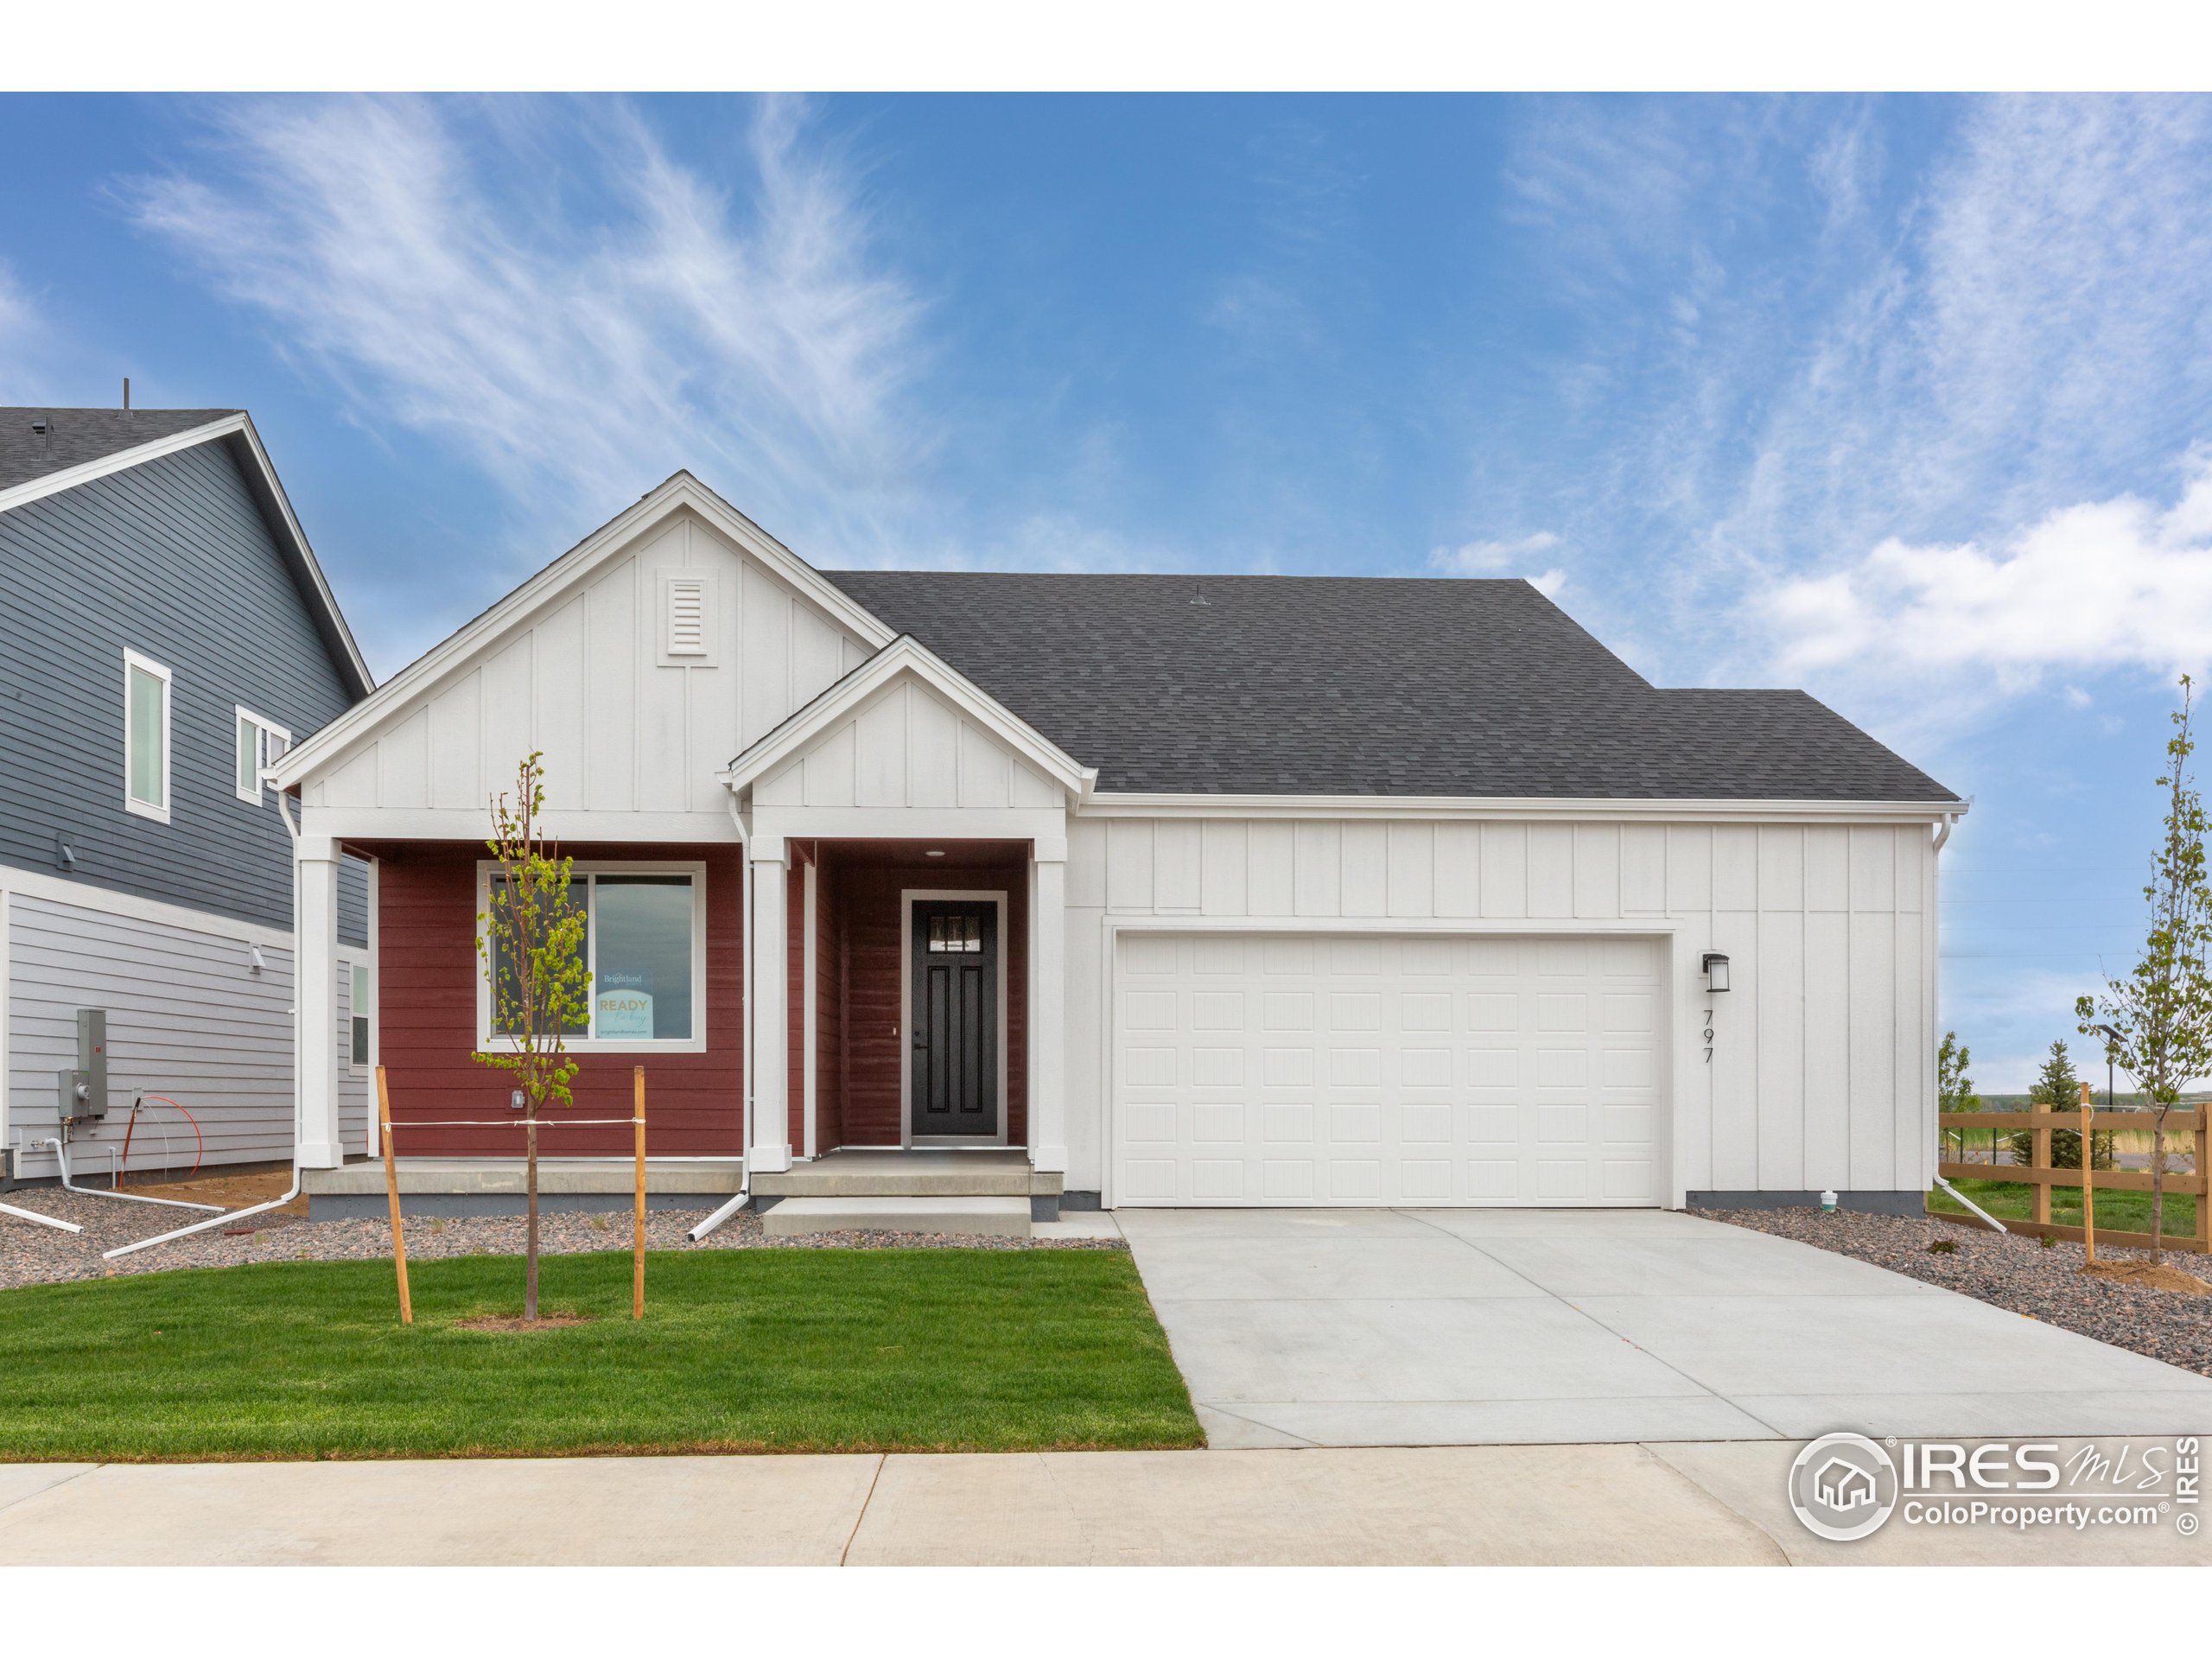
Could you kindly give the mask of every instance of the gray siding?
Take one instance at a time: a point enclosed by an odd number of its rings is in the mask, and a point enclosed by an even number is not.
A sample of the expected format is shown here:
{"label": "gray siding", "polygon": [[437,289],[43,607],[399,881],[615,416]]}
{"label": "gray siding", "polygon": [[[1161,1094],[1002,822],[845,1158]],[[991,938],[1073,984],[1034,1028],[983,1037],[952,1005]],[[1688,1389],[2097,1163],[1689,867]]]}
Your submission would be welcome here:
{"label": "gray siding", "polygon": [[[234,706],[243,704],[303,739],[349,706],[346,683],[229,448],[211,442],[0,513],[0,861],[54,874],[56,831],[66,832],[78,855],[72,880],[284,929],[291,926],[289,847],[272,798],[254,807],[238,799],[233,787]],[[165,825],[124,811],[124,652],[129,646],[172,670],[171,822]],[[341,912],[351,943],[364,937],[360,873],[351,872]]]}
{"label": "gray siding", "polygon": [[[264,971],[251,973],[246,941],[15,893],[7,896],[9,1139],[16,1146],[52,1135],[56,1116],[55,1071],[74,1063],[76,1009],[93,1006],[108,1010],[111,1109],[107,1119],[72,1143],[72,1164],[86,1179],[112,1166],[105,1145],[121,1146],[133,1096],[150,1093],[172,1097],[198,1119],[209,1164],[289,1160],[292,1147],[291,1020],[293,963],[289,951],[264,947]],[[163,1135],[180,1165],[190,1161],[193,1132],[176,1113],[149,1108],[132,1141],[131,1168],[161,1167]],[[26,1177],[52,1176],[56,1167],[50,1151],[22,1155],[17,1172]],[[347,1102],[349,1144],[358,1147],[365,1127],[359,1105]]]}

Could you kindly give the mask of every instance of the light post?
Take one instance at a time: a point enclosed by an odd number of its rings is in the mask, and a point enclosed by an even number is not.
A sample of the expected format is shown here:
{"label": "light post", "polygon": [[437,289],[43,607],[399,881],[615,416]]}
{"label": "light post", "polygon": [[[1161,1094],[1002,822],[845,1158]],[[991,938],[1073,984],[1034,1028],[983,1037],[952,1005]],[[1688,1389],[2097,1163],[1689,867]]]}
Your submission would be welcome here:
{"label": "light post", "polygon": [[2120,1034],[2110,1025],[2099,1025],[2094,1029],[2107,1039],[2108,1071],[2107,1110],[2113,1109],[2115,1104],[2114,1081],[2116,1075],[2115,1055],[2122,1041]]}

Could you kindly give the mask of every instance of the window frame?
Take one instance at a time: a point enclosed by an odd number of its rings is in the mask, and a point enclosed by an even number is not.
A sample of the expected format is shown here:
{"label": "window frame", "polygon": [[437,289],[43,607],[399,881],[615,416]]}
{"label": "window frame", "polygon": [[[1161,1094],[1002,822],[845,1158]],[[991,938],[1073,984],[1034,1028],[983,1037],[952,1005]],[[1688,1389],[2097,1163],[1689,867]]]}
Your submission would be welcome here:
{"label": "window frame", "polygon": [[[267,800],[267,791],[260,774],[273,761],[268,753],[268,741],[272,735],[282,739],[288,748],[293,741],[290,730],[260,715],[243,704],[235,704],[232,728],[232,759],[234,792],[239,800],[259,808]],[[239,727],[249,724],[256,728],[256,784],[252,793],[237,785],[236,774],[238,758],[236,751]]]}
{"label": "window frame", "polygon": [[[350,1076],[358,1078],[368,1076],[377,1064],[377,1026],[374,1017],[376,989],[374,968],[368,956],[349,952],[340,957],[348,970],[347,1064]],[[365,1039],[357,1046],[364,1052],[360,1058],[355,1058],[357,1035]],[[365,1000],[361,994],[365,985],[367,994]]]}
{"label": "window frame", "polygon": [[[602,875],[689,876],[691,883],[692,1035],[684,1039],[568,1037],[563,1044],[567,1052],[577,1054],[609,1053],[667,1054],[706,1052],[709,1014],[706,971],[708,867],[704,861],[578,860],[573,861],[572,876],[576,882]],[[473,925],[477,1017],[476,1039],[478,1052],[516,1052],[518,1039],[493,1032],[491,988],[484,970],[485,926],[480,919]],[[480,918],[488,912],[490,887],[500,872],[497,860],[480,859],[477,862],[474,915]],[[596,977],[601,931],[594,898],[587,900],[593,916],[587,933],[588,966]],[[596,1026],[596,994],[589,1002],[588,1020]]]}
{"label": "window frame", "polygon": [[[173,728],[174,679],[171,669],[127,646],[124,651],[124,806],[127,812],[167,825],[172,822],[174,805]],[[136,756],[132,713],[132,674],[141,672],[158,681],[162,688],[161,758],[161,802],[157,804],[141,800],[132,792]]]}

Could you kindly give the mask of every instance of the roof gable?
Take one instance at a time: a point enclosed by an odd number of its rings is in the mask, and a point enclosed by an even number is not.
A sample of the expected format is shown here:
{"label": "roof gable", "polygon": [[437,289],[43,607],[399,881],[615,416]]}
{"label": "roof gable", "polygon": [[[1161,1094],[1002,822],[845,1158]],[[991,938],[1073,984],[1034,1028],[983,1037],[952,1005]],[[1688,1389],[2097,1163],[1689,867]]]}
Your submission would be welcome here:
{"label": "roof gable", "polygon": [[732,792],[760,804],[897,808],[1057,806],[1086,793],[1096,775],[912,639],[901,636],[734,759],[721,776]]}
{"label": "roof gable", "polygon": [[[0,408],[0,513],[202,443],[221,442],[230,449],[352,697],[367,696],[376,684],[249,416],[244,410],[64,410]],[[34,423],[43,423],[48,430],[35,432]]]}
{"label": "roof gable", "polygon": [[[381,730],[395,728],[505,652],[508,646],[565,607],[670,528],[691,518],[824,620],[827,672],[792,673],[800,701],[849,668],[836,642],[842,633],[871,652],[892,639],[893,632],[686,471],[666,480],[387,681],[376,694],[289,753],[271,772],[280,787],[291,787],[353,752]],[[652,595],[632,603],[632,623],[637,624]],[[520,695],[515,687],[486,687],[484,696]],[[734,590],[721,597],[735,617],[737,601]],[[785,641],[786,651],[808,650],[808,641]],[[788,695],[773,720],[781,720],[789,710]],[[747,724],[755,732],[772,721]],[[746,625],[733,620],[733,635]]]}

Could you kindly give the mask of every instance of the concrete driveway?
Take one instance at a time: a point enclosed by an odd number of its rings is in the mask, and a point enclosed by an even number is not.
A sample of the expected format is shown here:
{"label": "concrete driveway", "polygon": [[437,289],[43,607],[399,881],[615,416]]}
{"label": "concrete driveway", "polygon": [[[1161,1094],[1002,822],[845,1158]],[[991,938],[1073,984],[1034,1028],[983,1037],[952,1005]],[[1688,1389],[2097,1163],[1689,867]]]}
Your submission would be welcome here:
{"label": "concrete driveway", "polygon": [[1213,1446],[1232,1447],[1802,1439],[1846,1427],[1872,1434],[1989,1436],[2196,1433],[2212,1431],[2212,1381],[1852,1259],[1723,1224],[1657,1211],[1121,1211],[1116,1212]]}

